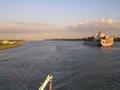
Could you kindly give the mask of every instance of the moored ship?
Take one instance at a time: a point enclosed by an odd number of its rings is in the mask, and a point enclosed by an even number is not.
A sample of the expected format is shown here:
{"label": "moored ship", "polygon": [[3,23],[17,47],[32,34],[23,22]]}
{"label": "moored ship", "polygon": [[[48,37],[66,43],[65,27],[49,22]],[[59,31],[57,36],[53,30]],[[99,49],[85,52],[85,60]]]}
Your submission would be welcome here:
{"label": "moored ship", "polygon": [[113,37],[112,36],[108,36],[102,33],[103,32],[98,32],[100,33],[97,33],[95,37],[90,37],[84,40],[84,44],[87,45],[93,45],[105,47],[109,47],[113,45],[114,41]]}

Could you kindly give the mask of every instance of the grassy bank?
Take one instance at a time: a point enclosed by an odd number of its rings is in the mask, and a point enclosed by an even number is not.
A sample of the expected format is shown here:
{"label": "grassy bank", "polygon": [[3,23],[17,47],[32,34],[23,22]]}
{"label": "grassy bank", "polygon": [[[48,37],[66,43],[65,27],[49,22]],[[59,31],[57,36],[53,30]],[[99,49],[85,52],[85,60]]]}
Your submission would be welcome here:
{"label": "grassy bank", "polygon": [[23,41],[18,41],[17,43],[13,44],[0,44],[0,50],[8,49],[13,48],[14,48],[23,44],[25,42]]}

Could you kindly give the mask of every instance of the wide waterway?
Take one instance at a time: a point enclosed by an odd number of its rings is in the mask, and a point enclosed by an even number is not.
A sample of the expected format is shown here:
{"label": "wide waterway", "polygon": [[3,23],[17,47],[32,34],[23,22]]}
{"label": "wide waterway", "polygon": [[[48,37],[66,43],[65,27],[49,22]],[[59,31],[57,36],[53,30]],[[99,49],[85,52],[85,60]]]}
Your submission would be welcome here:
{"label": "wide waterway", "polygon": [[19,47],[3,50],[0,51],[0,90],[37,90],[39,85],[43,82],[47,75],[49,74],[53,75],[53,90],[120,90],[120,43],[118,43],[109,48],[104,48],[100,47],[83,45],[83,41],[34,41],[32,42],[28,42]]}

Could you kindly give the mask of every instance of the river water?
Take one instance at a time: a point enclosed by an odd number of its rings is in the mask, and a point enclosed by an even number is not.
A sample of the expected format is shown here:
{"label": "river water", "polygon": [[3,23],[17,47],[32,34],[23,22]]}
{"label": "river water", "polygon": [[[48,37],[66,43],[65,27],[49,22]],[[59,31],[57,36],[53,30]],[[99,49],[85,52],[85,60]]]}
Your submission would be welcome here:
{"label": "river water", "polygon": [[[54,75],[53,76],[53,90],[120,90],[120,43],[118,43],[109,48],[104,48],[100,47],[83,45],[83,42],[75,41],[33,41],[31,42],[27,42],[21,46],[11,49],[4,50],[0,51],[0,90],[37,90],[40,85],[45,79],[48,74]],[[48,85],[46,89],[47,90],[48,90]]]}

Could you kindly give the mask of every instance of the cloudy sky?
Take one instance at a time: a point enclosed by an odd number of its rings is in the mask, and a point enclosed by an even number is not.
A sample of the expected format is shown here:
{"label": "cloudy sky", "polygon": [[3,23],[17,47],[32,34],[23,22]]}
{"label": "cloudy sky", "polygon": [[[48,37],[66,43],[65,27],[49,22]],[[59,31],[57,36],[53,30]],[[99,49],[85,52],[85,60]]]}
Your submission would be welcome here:
{"label": "cloudy sky", "polygon": [[120,36],[120,14],[119,10],[120,6],[120,0],[1,0],[0,3],[0,39],[20,39],[35,40],[51,38],[80,38],[82,37],[94,35],[96,32],[100,30],[108,34]]}

